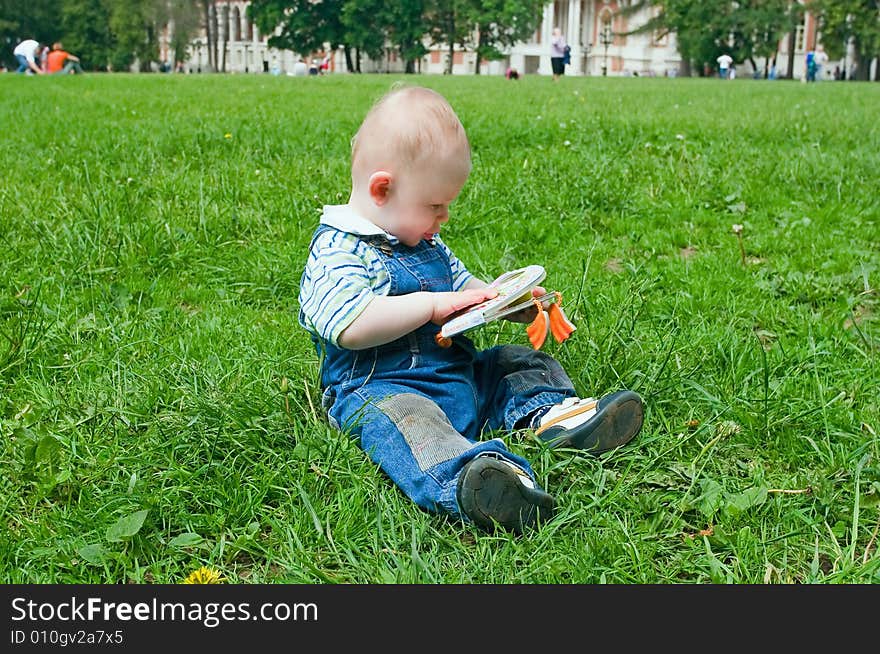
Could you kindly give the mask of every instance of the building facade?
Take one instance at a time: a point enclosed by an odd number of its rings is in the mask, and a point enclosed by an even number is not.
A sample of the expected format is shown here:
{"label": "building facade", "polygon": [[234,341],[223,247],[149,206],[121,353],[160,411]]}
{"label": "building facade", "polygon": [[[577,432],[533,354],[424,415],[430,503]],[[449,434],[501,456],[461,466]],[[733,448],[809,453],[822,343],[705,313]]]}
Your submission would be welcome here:
{"label": "building facade", "polygon": [[[620,8],[631,3],[626,0],[555,0],[544,5],[542,22],[530,39],[506,50],[502,60],[481,62],[481,74],[502,75],[511,67],[523,75],[551,75],[549,44],[553,27],[561,27],[571,48],[571,63],[566,69],[566,75],[649,76],[677,76],[681,70],[681,59],[678,53],[674,34],[643,33],[631,34],[634,30],[648,21],[654,8],[646,8],[628,17],[620,15]],[[176,67],[190,73],[211,72],[293,74],[295,63],[301,59],[309,65],[317,65],[326,59],[328,72],[341,73],[349,72],[343,50],[299,53],[268,47],[269,34],[262,34],[247,16],[248,0],[218,1],[212,6],[210,19],[218,41],[216,66],[212,66],[204,31],[191,43],[189,59]],[[804,22],[797,30],[793,45],[787,35],[780,43],[775,62],[775,69],[780,77],[788,71],[788,59],[793,57],[793,77],[800,78],[804,75],[806,53],[815,47],[817,39],[815,18],[807,12]],[[449,47],[426,44],[430,51],[415,65],[418,72],[442,74],[449,70]],[[361,59],[361,72],[390,73],[404,72],[404,62],[390,49],[382,60]],[[476,53],[456,48],[453,53],[452,74],[474,74],[476,66]],[[749,66],[740,66],[739,75],[750,76],[754,73]],[[162,53],[163,62],[169,60],[166,45]],[[760,69],[771,63],[758,60]],[[822,76],[830,76],[831,70],[824,70]]]}

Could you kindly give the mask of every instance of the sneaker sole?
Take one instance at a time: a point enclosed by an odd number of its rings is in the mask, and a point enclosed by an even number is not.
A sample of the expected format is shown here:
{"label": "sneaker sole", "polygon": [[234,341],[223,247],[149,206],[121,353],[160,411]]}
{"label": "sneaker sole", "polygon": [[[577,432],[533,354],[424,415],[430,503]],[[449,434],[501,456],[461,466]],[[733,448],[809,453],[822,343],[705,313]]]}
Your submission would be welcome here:
{"label": "sneaker sole", "polygon": [[550,427],[538,437],[554,448],[565,447],[580,449],[597,454],[611,450],[626,444],[641,430],[644,416],[644,407],[640,396],[633,391],[623,390],[604,397],[599,400],[596,414],[584,424],[570,429],[559,427]]}
{"label": "sneaker sole", "polygon": [[555,501],[553,497],[541,490],[529,488],[517,479],[518,475],[508,465],[488,457],[479,457],[471,462],[465,470],[459,488],[459,502],[461,510],[476,524],[488,530],[492,530],[496,524],[518,533],[547,520],[552,516]]}

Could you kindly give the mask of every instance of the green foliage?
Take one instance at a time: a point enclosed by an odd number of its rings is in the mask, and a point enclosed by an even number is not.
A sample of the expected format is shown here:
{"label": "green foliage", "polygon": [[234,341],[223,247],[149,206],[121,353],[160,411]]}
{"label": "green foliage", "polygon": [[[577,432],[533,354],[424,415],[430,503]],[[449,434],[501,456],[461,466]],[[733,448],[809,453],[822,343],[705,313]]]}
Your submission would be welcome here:
{"label": "green foliage", "polygon": [[655,10],[654,16],[633,32],[675,33],[679,52],[688,66],[695,66],[701,76],[706,66],[714,70],[717,57],[723,53],[730,54],[737,64],[758,57],[774,58],[780,40],[802,19],[802,11],[797,3],[786,0],[744,0],[736,3],[725,0],[641,0],[623,10],[627,15],[650,8]]}
{"label": "green foliage", "polygon": [[[811,0],[807,3],[810,10],[817,14],[823,37],[823,42],[830,57],[837,58],[844,56],[848,44],[852,44],[858,64],[856,75],[857,79],[867,80],[871,61],[880,55],[880,8],[875,0]],[[880,79],[879,72],[874,79]]]}
{"label": "green foliage", "polygon": [[[563,78],[527,75],[514,84],[498,76],[160,76],[117,74],[51,77],[0,76],[0,120],[9,125],[0,158],[6,171],[17,171],[23,155],[34,154],[30,177],[9,173],[0,186],[0,509],[0,578],[7,583],[177,583],[204,564],[237,583],[880,583],[877,528],[880,518],[880,304],[876,171],[880,165],[879,85],[744,80]],[[445,93],[463,120],[473,148],[473,173],[453,208],[443,236],[474,273],[488,279],[515,265],[541,262],[577,330],[567,342],[543,346],[561,361],[584,397],[630,386],[646,398],[645,429],[630,445],[598,457],[544,448],[527,433],[503,436],[513,451],[528,458],[561,509],[547,528],[522,536],[490,534],[414,507],[352,441],[333,429],[322,414],[315,350],[296,320],[298,280],[321,206],[348,198],[350,137],[374,99],[400,81],[421,83]],[[499,322],[472,333],[476,344],[527,343],[523,325]],[[33,106],[41,107],[40,121],[19,120]],[[732,224],[740,224],[744,259]]]}
{"label": "green foliage", "polygon": [[62,41],[66,50],[80,57],[82,67],[86,70],[105,70],[114,59],[118,59],[114,54],[114,38],[110,23],[110,17],[106,7],[106,0],[65,0],[61,6],[63,33]]}
{"label": "green foliage", "polygon": [[344,43],[345,27],[342,21],[346,0],[323,0],[317,3],[310,0],[253,0],[246,11],[263,33],[273,33],[277,27],[281,27],[281,34],[271,36],[268,43],[272,47],[284,48],[301,53],[308,53],[324,49],[324,43],[329,43],[331,50]]}
{"label": "green foliage", "polygon": [[527,41],[540,25],[543,16],[544,0],[472,0],[464,4],[460,19],[467,25],[475,25],[478,36],[474,48],[477,54],[476,72],[479,73],[481,60],[496,60],[505,57],[501,50],[520,42]]}

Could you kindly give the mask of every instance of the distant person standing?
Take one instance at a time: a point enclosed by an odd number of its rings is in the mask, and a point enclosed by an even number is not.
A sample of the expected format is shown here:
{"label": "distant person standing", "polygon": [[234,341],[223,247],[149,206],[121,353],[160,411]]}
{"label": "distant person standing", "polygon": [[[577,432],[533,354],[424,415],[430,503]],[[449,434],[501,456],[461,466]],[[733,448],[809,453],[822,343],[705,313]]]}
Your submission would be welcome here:
{"label": "distant person standing", "polygon": [[17,73],[38,74],[44,74],[36,60],[36,58],[40,50],[40,43],[32,39],[28,39],[19,43],[14,49],[13,53],[18,62]]}
{"label": "distant person standing", "polygon": [[50,74],[69,74],[67,73],[81,74],[84,72],[80,64],[80,58],[65,51],[61,42],[55,42],[52,47],[47,59],[47,72]]}
{"label": "distant person standing", "polygon": [[806,53],[805,62],[806,71],[805,76],[805,82],[815,82],[816,74],[816,66],[815,51],[811,50]]}
{"label": "distant person standing", "polygon": [[551,52],[551,63],[554,81],[558,81],[559,77],[564,75],[566,51],[567,45],[565,37],[559,27],[554,27],[550,44]]}
{"label": "distant person standing", "polygon": [[828,64],[829,58],[824,49],[824,45],[818,44],[814,53],[814,81],[821,80],[821,73],[824,67]]}
{"label": "distant person standing", "polygon": [[719,77],[725,80],[730,79],[730,67],[733,62],[732,58],[728,53],[724,53],[715,60],[717,61],[719,70]]}

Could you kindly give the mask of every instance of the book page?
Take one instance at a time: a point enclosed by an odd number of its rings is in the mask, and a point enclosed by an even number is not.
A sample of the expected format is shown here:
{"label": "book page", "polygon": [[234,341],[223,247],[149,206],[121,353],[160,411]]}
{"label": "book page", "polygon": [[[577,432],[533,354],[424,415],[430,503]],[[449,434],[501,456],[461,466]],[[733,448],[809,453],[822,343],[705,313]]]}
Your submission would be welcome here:
{"label": "book page", "polygon": [[497,313],[512,303],[520,299],[545,278],[546,274],[544,268],[539,265],[530,265],[525,267],[504,273],[493,281],[490,285],[498,289],[498,293],[496,297],[469,308],[463,313],[447,321],[441,329],[441,335],[448,337],[463,332],[486,323],[498,317]]}

